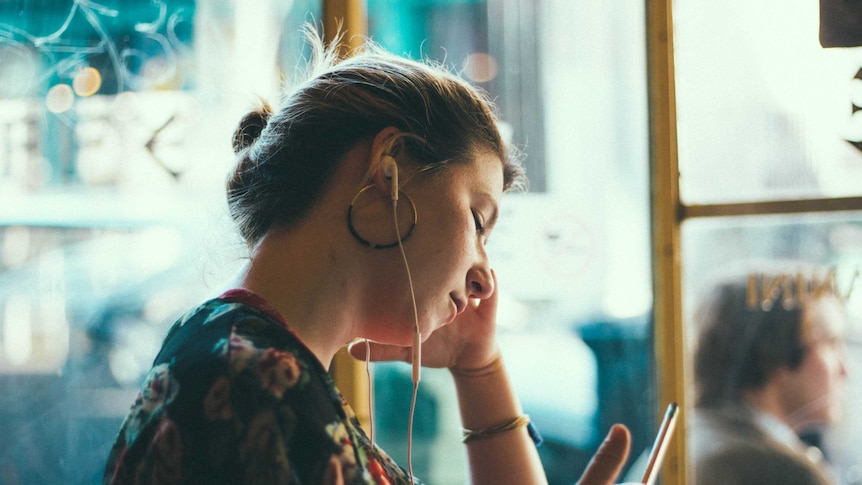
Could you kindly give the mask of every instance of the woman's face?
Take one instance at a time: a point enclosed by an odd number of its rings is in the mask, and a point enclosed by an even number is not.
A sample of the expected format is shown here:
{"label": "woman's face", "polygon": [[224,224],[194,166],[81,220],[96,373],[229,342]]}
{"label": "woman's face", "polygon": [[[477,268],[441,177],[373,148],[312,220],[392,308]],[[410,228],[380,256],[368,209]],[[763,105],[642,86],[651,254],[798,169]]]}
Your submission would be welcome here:
{"label": "woman's face", "polygon": [[[434,330],[453,321],[456,316],[466,309],[471,298],[487,299],[495,290],[485,249],[485,244],[495,223],[503,190],[503,168],[501,159],[483,152],[467,163],[450,163],[443,172],[412,177],[402,176],[401,193],[409,196],[416,205],[418,221],[411,237],[404,242],[405,255],[410,268],[421,332],[425,339]],[[414,326],[414,315],[407,277],[400,251],[397,247],[387,251],[388,263],[384,282],[379,289],[392,296],[384,312],[394,312],[395,328],[406,332],[388,332],[387,340],[409,344]],[[402,194],[399,205],[408,203]]]}
{"label": "woman's face", "polygon": [[794,429],[833,423],[841,416],[841,391],[847,376],[844,349],[844,330],[846,319],[841,303],[835,297],[829,296],[818,299],[805,309],[803,316],[805,330],[803,340],[806,353],[800,366],[787,374],[786,399],[790,403],[789,408],[788,422]]}

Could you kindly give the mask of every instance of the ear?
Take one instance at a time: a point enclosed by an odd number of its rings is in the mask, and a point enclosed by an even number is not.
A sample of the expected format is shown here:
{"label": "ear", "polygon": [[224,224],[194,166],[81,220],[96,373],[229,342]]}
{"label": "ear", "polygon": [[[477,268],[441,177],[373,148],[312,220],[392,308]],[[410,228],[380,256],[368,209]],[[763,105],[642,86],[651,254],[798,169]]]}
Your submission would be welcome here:
{"label": "ear", "polygon": [[379,191],[385,194],[391,194],[393,198],[397,198],[398,182],[398,168],[396,160],[393,156],[397,150],[399,138],[403,135],[396,127],[387,127],[380,131],[373,139],[368,164],[368,180],[375,185]]}

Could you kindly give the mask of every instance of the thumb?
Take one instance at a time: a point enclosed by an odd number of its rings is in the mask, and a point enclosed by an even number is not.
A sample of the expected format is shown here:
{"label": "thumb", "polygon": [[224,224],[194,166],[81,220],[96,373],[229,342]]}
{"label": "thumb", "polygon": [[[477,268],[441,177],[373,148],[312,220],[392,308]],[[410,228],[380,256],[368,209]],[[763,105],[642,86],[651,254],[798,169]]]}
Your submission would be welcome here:
{"label": "thumb", "polygon": [[623,424],[615,424],[610,430],[606,438],[592,458],[577,484],[578,485],[612,485],[628,457],[631,439],[629,430]]}

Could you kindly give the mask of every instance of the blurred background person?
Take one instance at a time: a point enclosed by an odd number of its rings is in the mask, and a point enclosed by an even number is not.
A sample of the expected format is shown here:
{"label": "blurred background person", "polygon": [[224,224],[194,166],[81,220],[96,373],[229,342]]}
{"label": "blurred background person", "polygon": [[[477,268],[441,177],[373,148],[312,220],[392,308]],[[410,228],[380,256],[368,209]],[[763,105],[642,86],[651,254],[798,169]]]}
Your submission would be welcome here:
{"label": "blurred background person", "polygon": [[690,455],[698,484],[825,484],[837,483],[820,448],[800,438],[802,434],[815,435],[839,419],[841,411],[841,391],[847,376],[843,338],[847,320],[844,308],[844,298],[836,286],[834,272],[799,263],[751,267],[717,279],[701,297],[693,315],[697,336],[694,358],[696,389],[695,409],[690,421]]}

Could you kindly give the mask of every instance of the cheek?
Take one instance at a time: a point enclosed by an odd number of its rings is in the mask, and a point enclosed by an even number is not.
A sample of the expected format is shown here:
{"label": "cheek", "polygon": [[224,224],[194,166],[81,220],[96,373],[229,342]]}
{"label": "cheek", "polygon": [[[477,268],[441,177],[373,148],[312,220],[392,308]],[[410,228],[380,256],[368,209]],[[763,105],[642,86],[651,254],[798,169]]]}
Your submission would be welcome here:
{"label": "cheek", "polygon": [[419,310],[422,314],[423,306],[438,304],[441,299],[448,300],[450,292],[458,290],[461,281],[465,279],[466,270],[463,269],[463,257],[449,245],[440,244],[430,248],[421,258],[416,259],[416,264],[411,263],[411,269],[416,297],[420,306]]}
{"label": "cheek", "polygon": [[427,238],[423,243],[424,250],[421,255],[416,255],[421,259],[416,263],[421,265],[432,274],[436,274],[437,278],[452,278],[447,274],[469,264],[470,246],[470,234],[466,228],[467,224],[453,215],[448,217],[441,217],[427,227]]}
{"label": "cheek", "polygon": [[822,350],[811,356],[811,360],[805,364],[807,364],[805,375],[807,382],[811,389],[811,394],[822,395],[832,394],[836,392],[842,381],[841,362],[832,352]]}
{"label": "cheek", "polygon": [[826,401],[824,412],[825,414],[824,419],[828,421],[835,421],[841,416],[843,407],[842,404],[843,387],[845,374],[844,373],[843,361],[839,355],[832,351],[828,351],[822,358],[822,367],[820,389],[821,395],[825,397]]}

